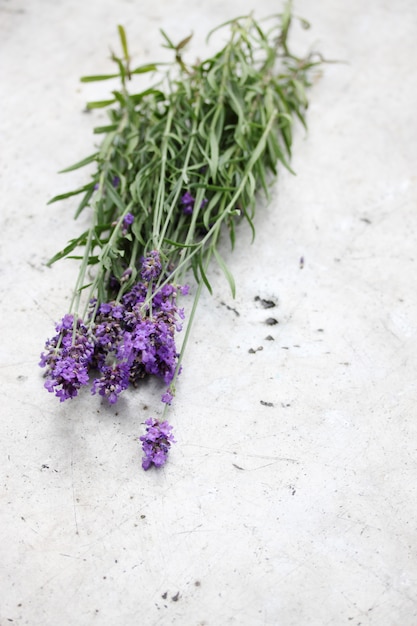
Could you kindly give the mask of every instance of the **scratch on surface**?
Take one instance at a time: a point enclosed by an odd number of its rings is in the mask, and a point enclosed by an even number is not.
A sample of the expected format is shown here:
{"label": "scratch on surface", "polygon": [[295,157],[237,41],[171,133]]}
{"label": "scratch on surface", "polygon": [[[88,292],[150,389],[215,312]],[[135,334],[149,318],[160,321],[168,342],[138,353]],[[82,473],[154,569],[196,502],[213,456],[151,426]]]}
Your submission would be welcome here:
{"label": "scratch on surface", "polygon": [[[288,462],[298,464],[300,461],[297,459],[286,457],[279,457],[266,455],[250,454],[239,453],[240,456],[245,456],[245,458],[250,458],[261,459],[271,461],[274,463],[277,462]],[[212,452],[220,454],[231,454],[235,456],[238,454],[236,451],[219,448],[212,447],[199,444],[194,444],[190,443],[186,445],[193,447],[203,449]]]}
{"label": "scratch on surface", "polygon": [[[191,534],[197,532],[198,529],[202,527],[203,524],[202,523],[198,525],[191,529],[182,531],[179,531],[172,534],[178,535],[187,534]],[[202,531],[205,532],[207,531]]]}
{"label": "scratch on surface", "polygon": [[[287,458],[277,458],[271,462],[260,466],[249,468],[242,467],[237,465],[234,463],[232,463],[233,466],[240,470],[248,471],[251,472],[255,471],[274,465],[278,462],[280,461],[284,461],[298,464],[298,461],[293,459]],[[256,455],[252,455],[250,456],[254,456]]]}
{"label": "scratch on surface", "polygon": [[59,553],[59,555],[65,557],[74,559],[78,560],[82,560],[84,559],[80,556],[77,556],[69,554],[63,553]]}

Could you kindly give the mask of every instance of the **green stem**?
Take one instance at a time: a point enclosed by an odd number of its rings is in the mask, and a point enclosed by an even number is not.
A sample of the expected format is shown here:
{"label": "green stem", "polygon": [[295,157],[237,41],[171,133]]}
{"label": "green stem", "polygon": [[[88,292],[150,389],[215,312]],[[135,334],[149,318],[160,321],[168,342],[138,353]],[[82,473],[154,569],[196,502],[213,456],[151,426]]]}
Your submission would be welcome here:
{"label": "green stem", "polygon": [[[187,171],[188,166],[194,146],[197,129],[197,123],[199,116],[201,101],[201,94],[199,94],[195,109],[195,114],[191,131],[186,155],[184,161],[180,180],[186,185],[188,182],[188,176]],[[164,225],[161,229],[159,238],[156,249],[160,250],[167,231],[168,227],[172,221],[172,217],[173,213],[178,206],[178,201],[182,186],[179,184],[176,191],[168,213]]]}
{"label": "green stem", "polygon": [[166,180],[165,178],[167,155],[168,136],[171,129],[174,112],[175,107],[171,104],[168,110],[166,125],[163,137],[163,141],[160,162],[160,175],[158,188],[154,212],[153,231],[153,246],[157,249],[158,242],[157,237],[161,227],[162,216],[164,211],[164,201]]}

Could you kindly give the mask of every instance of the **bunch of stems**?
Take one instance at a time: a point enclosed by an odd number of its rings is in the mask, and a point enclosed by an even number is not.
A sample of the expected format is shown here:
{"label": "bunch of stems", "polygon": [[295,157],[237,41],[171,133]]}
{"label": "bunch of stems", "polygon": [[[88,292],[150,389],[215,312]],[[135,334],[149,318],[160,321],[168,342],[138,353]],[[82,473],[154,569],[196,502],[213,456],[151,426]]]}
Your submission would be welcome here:
{"label": "bunch of stems", "polygon": [[[190,37],[176,44],[161,30],[165,44],[173,53],[172,63],[142,65],[133,69],[124,28],[118,26],[122,55],[111,54],[117,70],[113,74],[83,77],[83,83],[120,78],[120,88],[107,100],[87,103],[88,109],[108,108],[109,123],[93,130],[104,138],[93,154],[63,171],[68,171],[94,164],[91,180],[82,188],[54,197],[51,202],[81,194],[76,216],[87,209],[91,214],[91,226],[50,260],[49,265],[64,257],[80,259],[81,265],[69,312],[92,330],[101,304],[107,302],[120,303],[140,279],[143,260],[156,251],[163,268],[149,287],[143,306],[150,308],[158,292],[168,284],[182,284],[191,270],[197,284],[193,304],[171,386],[173,391],[202,287],[211,289],[207,268],[211,260],[217,262],[227,278],[233,295],[235,291],[234,279],[219,251],[219,240],[226,231],[234,248],[239,221],[247,221],[254,236],[255,199],[259,189],[268,196],[271,177],[276,175],[280,164],[291,171],[290,164],[294,119],[305,125],[306,89],[310,84],[311,71],[322,62],[321,56],[312,54],[301,58],[291,53],[288,38],[292,20],[291,3],[286,3],[283,13],[258,22],[251,16],[240,17],[218,27],[229,31],[227,43],[215,55],[193,64],[184,62],[183,53]],[[134,76],[149,72],[153,78],[152,86],[132,94],[128,88]]]}

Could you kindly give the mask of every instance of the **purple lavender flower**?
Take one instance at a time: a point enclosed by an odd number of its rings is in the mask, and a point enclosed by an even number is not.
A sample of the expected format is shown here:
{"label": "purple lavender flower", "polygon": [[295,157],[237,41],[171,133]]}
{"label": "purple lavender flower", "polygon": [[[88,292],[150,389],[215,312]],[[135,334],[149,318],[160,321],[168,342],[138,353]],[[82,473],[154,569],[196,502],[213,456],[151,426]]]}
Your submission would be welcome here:
{"label": "purple lavender flower", "polygon": [[133,214],[129,213],[127,213],[124,218],[123,220],[123,224],[126,226],[128,226],[132,224],[134,220],[134,218]]}
{"label": "purple lavender flower", "polygon": [[153,250],[144,259],[142,264],[141,275],[144,281],[149,282],[158,277],[162,271],[162,267],[158,250]]}
{"label": "purple lavender flower", "polygon": [[94,358],[94,365],[100,369],[108,360],[109,355],[112,357],[123,338],[123,318],[125,310],[123,305],[116,304],[113,302],[108,303],[103,303],[99,306],[93,331],[95,343]]}
{"label": "purple lavender flower", "polygon": [[154,418],[149,418],[145,423],[147,427],[145,435],[139,438],[142,443],[142,448],[145,455],[142,461],[142,468],[146,471],[153,465],[158,468],[165,464],[171,443],[176,443],[171,433],[172,427],[165,421],[161,423]]}
{"label": "purple lavender flower", "polygon": [[129,386],[129,366],[126,362],[112,366],[102,366],[101,371],[102,375],[99,379],[95,379],[91,390],[92,394],[98,393],[109,401],[110,404],[114,404],[117,402],[119,394]]}
{"label": "purple lavender flower", "polygon": [[[192,215],[195,203],[195,199],[189,191],[188,191],[184,193],[180,200],[182,207],[183,213],[186,215]],[[200,204],[200,208],[203,208],[207,203],[208,201],[205,197]]]}
{"label": "purple lavender flower", "polygon": [[76,396],[80,387],[88,383],[88,368],[93,358],[94,348],[93,341],[87,328],[81,320],[77,320],[75,333],[73,329],[74,319],[73,315],[67,314],[56,327],[57,335],[46,342],[46,352],[42,353],[39,365],[46,368],[46,380],[44,386],[49,392],[54,393],[62,401]]}
{"label": "purple lavender flower", "polygon": [[187,215],[191,215],[193,212],[194,205],[195,203],[195,199],[188,190],[181,198],[181,203],[183,206],[183,213]]}
{"label": "purple lavender flower", "polygon": [[174,397],[169,387],[168,390],[163,394],[161,399],[163,403],[169,404],[170,405]]}
{"label": "purple lavender flower", "polygon": [[[92,392],[107,398],[111,404],[116,402],[120,394],[131,382],[134,386],[147,375],[157,375],[168,387],[175,376],[179,356],[176,348],[175,333],[181,330],[181,321],[184,317],[184,311],[177,306],[178,293],[185,295],[189,288],[169,283],[160,288],[153,285],[152,281],[159,276],[162,268],[158,252],[154,250],[144,260],[142,270],[144,281],[136,283],[120,302],[103,302],[98,304],[96,298],[90,302],[89,329],[79,319],[74,330],[74,315],[66,314],[56,327],[57,335],[46,343],[46,351],[41,355],[40,366],[47,368],[45,388],[63,401],[76,396],[80,387],[89,383],[89,370],[98,369],[100,373],[93,383]],[[169,387],[161,400],[170,405],[173,395]],[[151,283],[152,304],[146,304]]]}
{"label": "purple lavender flower", "polygon": [[124,271],[120,279],[120,282],[121,284],[127,282],[130,278],[132,274],[132,267],[131,269],[130,267],[125,270]]}
{"label": "purple lavender flower", "polygon": [[[134,285],[130,291],[125,294],[122,299],[122,302],[126,309],[126,311],[131,311],[136,304],[141,304],[145,301],[147,294],[147,285],[141,282],[139,282]],[[126,319],[126,313],[125,315],[125,321]]]}
{"label": "purple lavender flower", "polygon": [[78,394],[78,389],[83,385],[87,384],[89,380],[88,371],[87,367],[78,362],[73,358],[69,357],[59,358],[53,369],[49,374],[44,386],[50,393],[54,392],[61,402],[74,397]]}
{"label": "purple lavender flower", "polygon": [[129,228],[134,221],[134,217],[132,213],[127,213],[124,217],[122,223],[122,228],[121,233],[122,231],[122,236],[126,236],[129,230]]}

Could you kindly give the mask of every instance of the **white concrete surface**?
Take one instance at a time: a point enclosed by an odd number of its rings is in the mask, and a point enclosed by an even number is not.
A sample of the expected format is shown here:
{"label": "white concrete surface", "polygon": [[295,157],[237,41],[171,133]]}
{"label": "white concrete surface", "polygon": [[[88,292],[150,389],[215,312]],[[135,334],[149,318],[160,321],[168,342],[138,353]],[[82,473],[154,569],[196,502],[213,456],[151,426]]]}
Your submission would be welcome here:
{"label": "white concrete surface", "polygon": [[[54,323],[66,310],[78,265],[65,261],[48,271],[43,262],[84,225],[72,222],[73,204],[45,206],[50,196],[84,181],[83,171],[61,176],[55,172],[91,152],[94,139],[90,131],[100,115],[82,113],[85,101],[106,94],[107,85],[79,85],[79,75],[109,70],[108,49],[117,45],[116,24],[126,25],[138,63],[159,57],[158,28],[162,27],[179,40],[193,29],[197,43],[212,25],[254,8],[249,0],[219,2],[99,0],[0,0],[1,274],[1,418],[0,623],[36,626],[78,625],[285,626],[414,626],[417,622],[416,374],[417,322],[416,267],[417,141],[416,106],[417,6],[414,0],[319,0],[297,0],[295,10],[314,24],[307,38],[326,55],[349,63],[327,66],[312,92],[308,136],[298,129],[293,164],[298,177],[282,174],[270,205],[259,204],[256,241],[248,253],[249,234],[243,227],[235,254],[228,257],[238,285],[238,298],[232,302],[221,274],[214,272],[215,297],[203,296],[171,418],[178,441],[163,471],[143,473],[137,439],[144,419],[159,408],[158,389],[152,384],[109,408],[87,394],[64,406],[44,391],[37,357]],[[280,8],[275,1],[258,0],[257,15],[265,15]],[[266,312],[254,297],[277,300],[279,307]],[[270,328],[264,320],[272,314],[280,323]]]}

